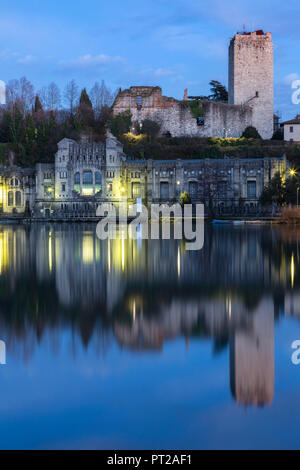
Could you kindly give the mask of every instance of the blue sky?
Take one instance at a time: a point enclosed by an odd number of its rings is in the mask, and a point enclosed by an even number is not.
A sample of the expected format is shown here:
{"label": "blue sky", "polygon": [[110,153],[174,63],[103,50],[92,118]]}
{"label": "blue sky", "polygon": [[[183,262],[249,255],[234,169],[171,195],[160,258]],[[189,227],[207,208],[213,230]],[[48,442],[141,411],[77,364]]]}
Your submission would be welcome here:
{"label": "blue sky", "polygon": [[300,59],[298,51],[300,39],[299,19],[300,15],[300,2],[293,0],[286,2],[279,0],[254,0],[250,1],[224,0],[76,0],[26,0],[0,1],[1,14],[0,19],[0,79],[7,81],[12,78],[19,78],[24,75],[31,80],[37,89],[53,81],[57,82],[62,88],[68,80],[75,78],[79,85],[89,90],[95,81],[104,79],[111,89],[133,85],[160,85],[165,95],[182,98],[186,86],[190,95],[207,93],[209,80],[216,79],[227,84],[227,50],[230,37],[245,26],[247,30],[260,28],[272,32],[274,44],[275,110],[280,110],[284,119],[300,113],[300,105],[291,104],[291,80],[300,77]]}

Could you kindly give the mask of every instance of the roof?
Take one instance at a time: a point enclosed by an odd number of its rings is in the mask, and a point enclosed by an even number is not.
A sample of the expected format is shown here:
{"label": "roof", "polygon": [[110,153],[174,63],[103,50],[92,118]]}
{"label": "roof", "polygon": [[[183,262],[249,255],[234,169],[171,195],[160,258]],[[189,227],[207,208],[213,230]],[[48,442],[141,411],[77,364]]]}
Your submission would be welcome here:
{"label": "roof", "polygon": [[288,125],[291,124],[300,124],[300,118],[294,118],[294,119],[287,121],[281,123],[280,125],[282,126],[286,124]]}

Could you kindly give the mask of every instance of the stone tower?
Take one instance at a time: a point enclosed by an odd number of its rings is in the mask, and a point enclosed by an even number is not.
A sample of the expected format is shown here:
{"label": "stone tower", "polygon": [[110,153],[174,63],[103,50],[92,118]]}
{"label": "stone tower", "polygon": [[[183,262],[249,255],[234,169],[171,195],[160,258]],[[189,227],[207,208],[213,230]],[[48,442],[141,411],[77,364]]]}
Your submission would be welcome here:
{"label": "stone tower", "polygon": [[261,30],[249,33],[245,32],[240,34],[237,34],[231,39],[229,49],[229,73],[228,82],[229,96],[229,104],[248,105],[252,107],[253,111],[252,125],[256,127],[262,138],[267,139],[271,138],[273,133],[273,45],[271,33],[265,33]]}

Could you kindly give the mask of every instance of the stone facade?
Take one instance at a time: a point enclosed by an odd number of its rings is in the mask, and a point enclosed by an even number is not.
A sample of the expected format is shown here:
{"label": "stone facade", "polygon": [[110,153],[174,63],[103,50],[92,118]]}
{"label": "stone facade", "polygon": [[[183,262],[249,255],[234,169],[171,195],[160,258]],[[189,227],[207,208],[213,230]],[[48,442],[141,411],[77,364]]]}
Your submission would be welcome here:
{"label": "stone facade", "polygon": [[180,193],[186,191],[190,194],[193,203],[205,203],[206,212],[212,211],[219,214],[244,214],[259,212],[259,198],[264,187],[278,170],[284,176],[288,168],[285,156],[281,158],[271,158],[239,159],[235,158],[186,160],[132,160],[124,155],[122,145],[110,134],[104,143],[78,143],[70,139],[64,139],[58,143],[58,148],[54,163],[38,163],[34,169],[23,169],[16,167],[0,168],[1,186],[2,213],[6,214],[17,213],[30,215],[39,218],[95,217],[98,205],[103,202],[110,202],[118,208],[120,203],[126,200],[130,206],[140,198],[144,204],[178,202]]}
{"label": "stone facade", "polygon": [[273,45],[271,33],[264,34],[262,30],[249,33],[236,34],[231,40],[229,48],[229,103],[237,105],[249,106],[253,109],[252,125],[256,127],[262,138],[267,139],[271,138],[273,133],[273,116],[274,112],[273,97]]}
{"label": "stone facade", "polygon": [[175,137],[183,136],[200,137],[241,137],[245,128],[251,125],[255,127],[263,138],[268,139],[272,137],[274,125],[273,118],[273,45],[270,32],[265,34],[261,31],[257,31],[250,33],[236,34],[229,44],[229,100],[228,104],[212,101],[202,100],[197,103],[202,110],[202,117],[196,116],[191,112],[191,103],[187,99],[187,90],[185,90],[184,99],[180,100],[164,96],[160,87],[140,86],[133,86],[128,89],[120,90],[113,105],[114,116],[129,109],[132,115],[133,132],[138,133],[142,130],[140,126],[144,119],[151,119],[160,124],[160,135],[169,134]]}
{"label": "stone facade", "polygon": [[206,100],[199,101],[198,106],[202,109],[203,119],[197,119],[193,114],[188,100],[181,101],[162,96],[162,91],[160,87],[132,87],[127,90],[119,91],[113,106],[113,113],[116,115],[127,110],[131,110],[133,126],[132,132],[137,133],[142,130],[141,124],[144,119],[150,119],[156,122],[160,125],[160,135],[200,137],[208,137],[212,136],[227,137],[240,137],[247,126],[252,125],[252,109],[248,106],[239,106]]}

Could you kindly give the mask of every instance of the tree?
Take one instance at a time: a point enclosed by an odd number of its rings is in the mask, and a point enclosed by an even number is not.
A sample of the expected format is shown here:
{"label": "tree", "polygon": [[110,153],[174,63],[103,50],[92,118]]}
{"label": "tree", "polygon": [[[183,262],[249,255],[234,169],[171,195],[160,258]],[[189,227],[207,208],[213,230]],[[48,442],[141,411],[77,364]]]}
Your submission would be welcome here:
{"label": "tree", "polygon": [[92,104],[88,94],[85,88],[84,88],[81,92],[78,109],[77,110],[77,116],[79,120],[81,126],[86,127],[92,126],[94,122],[94,114]]}
{"label": "tree", "polygon": [[285,184],[280,174],[280,172],[276,172],[275,174],[269,182],[265,187],[262,193],[260,198],[260,202],[264,205],[266,205],[274,203],[280,206],[286,203],[286,189]]}
{"label": "tree", "polygon": [[262,139],[256,128],[253,126],[247,126],[242,135],[242,137],[247,138],[258,139]]}
{"label": "tree", "polygon": [[147,135],[149,138],[150,142],[159,134],[160,128],[161,127],[157,122],[150,119],[144,119],[141,124],[141,128],[140,129],[143,134],[147,134]]}
{"label": "tree", "polygon": [[99,82],[96,82],[90,91],[90,95],[96,117],[98,116],[103,106],[112,106],[116,93],[112,93],[105,83],[103,79],[100,85]]}
{"label": "tree", "polygon": [[209,82],[210,86],[211,95],[209,96],[212,100],[220,102],[228,102],[228,93],[226,87],[216,80],[213,80]]}
{"label": "tree", "polygon": [[211,94],[207,96],[200,95],[198,96],[189,96],[188,98],[192,100],[211,100],[221,102],[228,102],[228,93],[226,87],[216,80],[212,80],[209,82]]}
{"label": "tree", "polygon": [[64,99],[68,106],[71,115],[73,115],[73,112],[77,102],[78,96],[78,87],[74,79],[73,79],[69,82],[68,82],[65,88],[64,93]]}
{"label": "tree", "polygon": [[33,104],[34,100],[34,88],[30,81],[27,80],[26,77],[22,77],[19,79],[13,79],[9,81],[6,88],[7,109],[12,110],[16,105],[24,117],[28,111],[29,112]]}
{"label": "tree", "polygon": [[36,95],[35,100],[34,108],[34,112],[37,113],[44,110],[43,109],[43,108],[38,95]]}
{"label": "tree", "polygon": [[184,191],[184,192],[180,194],[179,201],[179,202],[182,208],[185,204],[191,204],[191,198],[188,192],[186,191]]}
{"label": "tree", "polygon": [[127,111],[122,112],[111,118],[109,124],[112,134],[118,138],[122,136],[124,134],[130,131],[131,126],[132,122],[132,116],[129,110],[125,110]]}
{"label": "tree", "polygon": [[273,140],[284,140],[284,134],[282,129],[277,129],[273,134],[272,138],[270,139]]}
{"label": "tree", "polygon": [[53,82],[52,81],[48,87],[48,108],[53,111],[59,107],[61,103],[61,94],[58,86]]}
{"label": "tree", "polygon": [[61,95],[59,87],[53,82],[51,84],[46,87],[44,87],[38,92],[39,98],[41,102],[44,109],[53,111],[60,107],[61,101]]}

